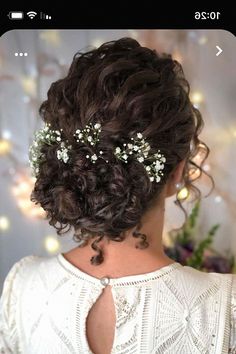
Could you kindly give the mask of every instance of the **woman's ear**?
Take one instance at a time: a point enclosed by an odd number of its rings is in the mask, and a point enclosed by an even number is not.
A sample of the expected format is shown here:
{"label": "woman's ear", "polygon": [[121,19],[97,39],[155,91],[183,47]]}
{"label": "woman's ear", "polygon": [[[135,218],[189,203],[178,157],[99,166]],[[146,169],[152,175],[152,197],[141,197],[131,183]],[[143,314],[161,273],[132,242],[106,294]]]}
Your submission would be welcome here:
{"label": "woman's ear", "polygon": [[176,183],[181,183],[182,181],[183,171],[186,163],[186,159],[185,159],[181,161],[171,173],[168,180],[166,184],[166,193],[165,197],[169,197],[175,194],[176,194]]}

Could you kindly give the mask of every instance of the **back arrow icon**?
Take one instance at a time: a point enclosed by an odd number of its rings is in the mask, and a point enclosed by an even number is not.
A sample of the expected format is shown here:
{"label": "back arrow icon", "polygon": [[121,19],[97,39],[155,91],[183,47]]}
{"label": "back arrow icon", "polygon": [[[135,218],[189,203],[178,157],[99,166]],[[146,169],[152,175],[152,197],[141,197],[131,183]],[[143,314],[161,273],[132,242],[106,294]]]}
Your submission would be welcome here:
{"label": "back arrow icon", "polygon": [[218,53],[217,51],[216,56],[219,56],[222,52],[223,50],[218,46],[215,47],[218,49]]}

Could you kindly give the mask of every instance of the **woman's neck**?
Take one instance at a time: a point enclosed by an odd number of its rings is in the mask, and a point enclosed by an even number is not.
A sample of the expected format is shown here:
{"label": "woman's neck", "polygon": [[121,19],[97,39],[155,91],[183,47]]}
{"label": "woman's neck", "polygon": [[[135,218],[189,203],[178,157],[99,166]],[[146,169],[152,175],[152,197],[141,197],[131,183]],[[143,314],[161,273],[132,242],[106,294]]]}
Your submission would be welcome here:
{"label": "woman's neck", "polygon": [[173,260],[166,255],[163,248],[162,240],[162,236],[164,220],[164,209],[164,199],[157,207],[152,209],[144,215],[140,232],[146,234],[149,245],[147,248],[143,249],[134,248],[142,239],[132,237],[132,232],[135,228],[130,231],[124,241],[120,242],[112,241],[104,237],[98,244],[99,248],[102,248],[104,259],[103,263],[97,266],[91,265],[90,260],[92,256],[94,256],[95,252],[91,247],[92,242],[94,242],[94,238],[90,240],[86,246],[82,248],[76,248],[65,254],[69,261],[83,270],[91,273],[91,271],[96,269],[99,274],[104,272],[111,277],[118,277],[133,274],[145,273],[160,268],[173,262]]}

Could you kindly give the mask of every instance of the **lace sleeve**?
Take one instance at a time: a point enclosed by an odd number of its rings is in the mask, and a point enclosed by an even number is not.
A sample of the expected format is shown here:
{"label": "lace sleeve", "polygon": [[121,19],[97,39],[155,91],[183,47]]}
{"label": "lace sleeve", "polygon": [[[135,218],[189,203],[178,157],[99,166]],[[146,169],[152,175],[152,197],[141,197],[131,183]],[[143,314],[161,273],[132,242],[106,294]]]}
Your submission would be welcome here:
{"label": "lace sleeve", "polygon": [[21,259],[13,265],[7,275],[3,284],[3,289],[2,294],[0,300],[0,353],[5,354],[18,353],[17,346],[18,339],[17,336],[17,330],[15,320],[15,315],[17,308],[16,302],[17,300],[17,291],[19,288],[16,283],[20,270],[25,263],[33,257],[31,256],[26,256]]}
{"label": "lace sleeve", "polygon": [[231,327],[230,334],[230,341],[229,354],[236,354],[236,275],[233,275],[232,289],[231,308],[231,320],[230,329]]}

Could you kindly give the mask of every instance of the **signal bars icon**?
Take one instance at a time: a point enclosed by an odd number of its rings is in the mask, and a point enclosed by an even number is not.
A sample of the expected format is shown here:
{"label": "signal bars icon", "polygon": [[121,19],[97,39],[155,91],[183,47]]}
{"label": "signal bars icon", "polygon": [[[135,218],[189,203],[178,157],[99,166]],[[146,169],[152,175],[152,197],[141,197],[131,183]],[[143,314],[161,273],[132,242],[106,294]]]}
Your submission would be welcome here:
{"label": "signal bars icon", "polygon": [[40,19],[47,20],[51,20],[52,17],[42,12],[40,12]]}

